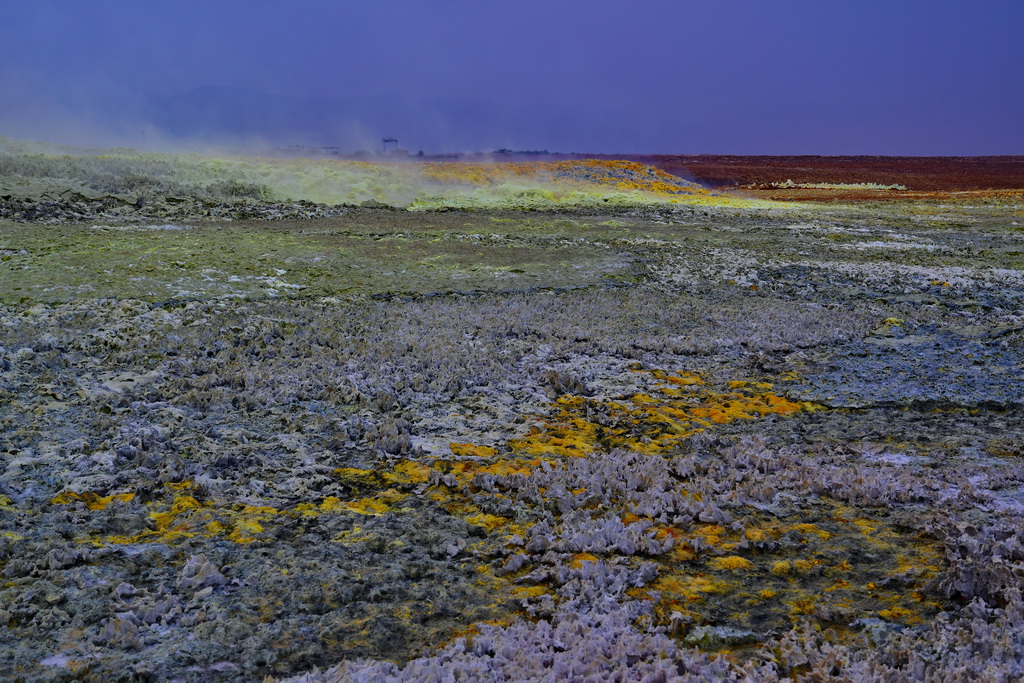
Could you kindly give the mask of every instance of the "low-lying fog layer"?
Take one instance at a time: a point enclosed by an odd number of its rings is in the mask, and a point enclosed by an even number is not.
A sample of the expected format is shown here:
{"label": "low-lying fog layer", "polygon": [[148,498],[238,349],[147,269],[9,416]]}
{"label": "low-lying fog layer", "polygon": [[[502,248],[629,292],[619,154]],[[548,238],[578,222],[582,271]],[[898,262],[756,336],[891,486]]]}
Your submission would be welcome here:
{"label": "low-lying fog layer", "polygon": [[[159,154],[121,150],[87,153],[36,153],[30,145],[0,138],[0,194],[27,200],[69,198],[84,202],[110,199],[135,208],[140,204],[175,206],[196,199],[206,203],[275,202],[310,202],[328,205],[374,203],[419,210],[463,208],[488,209],[534,209],[698,203],[728,204],[734,203],[695,184],[636,162],[599,160],[516,163],[427,162],[405,161],[380,162]],[[20,216],[9,210],[4,217],[40,220],[38,216]]]}

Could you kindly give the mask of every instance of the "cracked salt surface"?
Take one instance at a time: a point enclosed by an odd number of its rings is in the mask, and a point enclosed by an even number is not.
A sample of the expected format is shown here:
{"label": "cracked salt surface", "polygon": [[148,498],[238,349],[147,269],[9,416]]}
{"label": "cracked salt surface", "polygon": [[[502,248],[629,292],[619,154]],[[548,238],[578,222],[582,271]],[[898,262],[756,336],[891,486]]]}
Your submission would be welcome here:
{"label": "cracked salt surface", "polygon": [[171,231],[190,230],[196,227],[191,225],[167,224],[135,225],[125,224],[116,226],[106,225],[94,225],[90,226],[92,230],[113,231],[125,231],[138,230],[161,231]]}
{"label": "cracked salt surface", "polygon": [[[0,670],[21,663],[67,678],[86,659],[92,676],[251,680],[321,668],[300,681],[462,677],[467,680],[661,676],[759,680],[806,674],[868,680],[880,670],[912,679],[918,662],[938,678],[974,680],[1001,666],[1008,680],[1020,673],[1024,611],[1019,597],[1024,469],[1015,445],[1024,433],[1019,407],[1022,368],[1014,280],[965,261],[959,287],[938,289],[929,279],[956,274],[922,267],[910,284],[903,263],[816,262],[828,250],[801,242],[808,268],[791,267],[759,221],[728,216],[729,229],[710,239],[756,240],[737,250],[694,233],[631,243],[628,249],[650,266],[650,279],[630,287],[544,294],[471,294],[381,302],[336,297],[226,303],[212,283],[197,282],[194,302],[78,301],[66,305],[0,308],[0,422],[0,569],[0,618],[12,640],[0,652]],[[761,381],[775,384],[776,408],[802,396],[852,407],[858,396],[873,403],[852,409],[812,405],[756,416],[737,410]],[[714,407],[720,420],[684,437],[683,417]],[[284,290],[297,271],[268,270],[246,282]],[[911,285],[932,292],[927,307],[886,294]],[[731,648],[730,660],[691,648]],[[201,565],[212,585],[193,584]],[[687,381],[715,386],[700,394]]]}
{"label": "cracked salt surface", "polygon": [[834,245],[838,248],[867,249],[873,248],[892,249],[919,249],[931,251],[948,251],[948,248],[929,243],[921,243],[897,241],[883,241],[878,240],[869,242],[860,242],[847,245],[843,244],[839,245]]}
{"label": "cracked salt surface", "polygon": [[816,359],[791,386],[792,395],[836,407],[861,407],[878,404],[943,403],[963,406],[998,405],[1005,407],[1024,407],[1024,384],[1013,379],[1024,374],[1024,350],[1018,345],[1005,347],[992,339],[959,335],[947,329],[922,327],[914,331],[919,333],[888,337],[869,337],[842,345]]}

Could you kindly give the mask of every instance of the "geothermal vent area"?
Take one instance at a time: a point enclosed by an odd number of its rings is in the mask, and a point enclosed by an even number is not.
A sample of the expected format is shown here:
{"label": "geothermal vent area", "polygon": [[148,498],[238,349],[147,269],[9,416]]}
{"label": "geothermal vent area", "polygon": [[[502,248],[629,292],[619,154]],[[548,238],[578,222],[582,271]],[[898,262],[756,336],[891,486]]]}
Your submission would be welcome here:
{"label": "geothermal vent area", "polygon": [[[751,161],[739,177],[703,181],[686,158],[378,161],[231,158],[38,148],[4,138],[0,153],[0,678],[29,681],[537,681],[1023,680],[1024,657],[1024,162],[1010,158],[928,171],[929,185],[895,161],[866,173],[851,159],[826,168]],[[972,187],[963,177],[987,164],[1015,182]]]}

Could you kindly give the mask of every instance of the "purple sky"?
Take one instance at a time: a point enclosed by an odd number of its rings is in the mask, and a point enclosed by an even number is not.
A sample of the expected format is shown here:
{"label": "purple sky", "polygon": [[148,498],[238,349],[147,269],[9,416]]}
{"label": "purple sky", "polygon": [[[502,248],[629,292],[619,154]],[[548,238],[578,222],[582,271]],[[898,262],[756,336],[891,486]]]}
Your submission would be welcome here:
{"label": "purple sky", "polygon": [[736,0],[612,2],[593,0],[519,0],[503,3],[474,0],[204,0],[64,0],[13,0],[0,4],[0,134],[65,142],[144,144],[181,136],[356,146],[393,134],[406,146],[431,152],[505,147],[564,151],[753,154],[899,154],[922,155],[1024,154],[1024,3],[1020,0],[861,0],[857,2]]}

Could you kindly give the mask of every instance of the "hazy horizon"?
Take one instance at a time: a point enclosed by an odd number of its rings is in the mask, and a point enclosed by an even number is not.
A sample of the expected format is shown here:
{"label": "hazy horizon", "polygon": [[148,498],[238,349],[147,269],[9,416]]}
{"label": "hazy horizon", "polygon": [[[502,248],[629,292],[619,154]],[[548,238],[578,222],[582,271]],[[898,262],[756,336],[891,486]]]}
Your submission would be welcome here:
{"label": "hazy horizon", "polygon": [[347,151],[379,148],[381,137],[395,137],[411,153],[472,152],[503,148],[582,153],[901,155],[1024,155],[1024,90],[1012,85],[1024,62],[1024,45],[1015,34],[1024,20],[1024,5],[1012,2],[860,3],[851,8],[801,1],[775,7],[754,3],[649,2],[639,7],[571,1],[493,6],[455,0],[430,4],[407,1],[332,4],[309,0],[283,4],[234,0],[157,6],[113,0],[83,4],[62,0],[0,7],[0,135],[68,144],[166,149],[170,147],[328,145]]}

